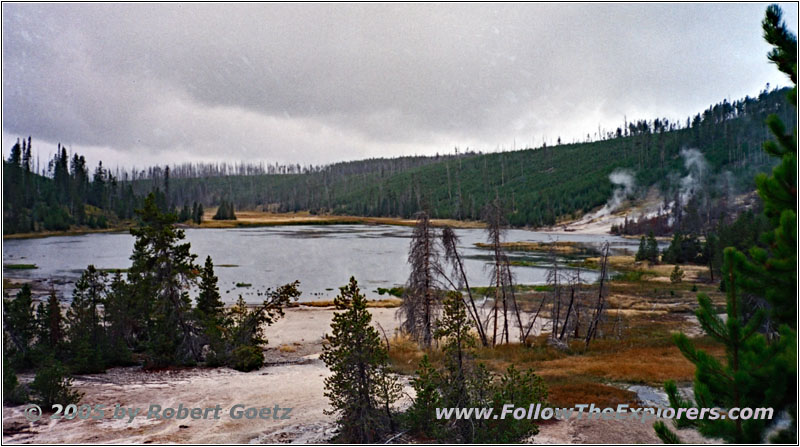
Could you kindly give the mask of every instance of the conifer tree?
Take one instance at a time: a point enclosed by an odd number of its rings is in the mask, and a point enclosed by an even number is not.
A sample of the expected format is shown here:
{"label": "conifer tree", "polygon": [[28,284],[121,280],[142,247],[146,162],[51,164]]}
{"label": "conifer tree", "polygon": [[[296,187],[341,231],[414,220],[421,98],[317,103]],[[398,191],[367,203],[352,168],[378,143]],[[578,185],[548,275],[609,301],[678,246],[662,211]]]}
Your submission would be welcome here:
{"label": "conifer tree", "polygon": [[647,249],[646,240],[645,236],[641,236],[640,242],[635,257],[636,262],[644,260],[647,258]]}
{"label": "conifer tree", "polygon": [[[757,311],[749,320],[742,317],[741,281],[736,275],[736,257],[740,254],[730,247],[725,250],[724,278],[727,294],[727,317],[724,321],[718,316],[710,299],[704,293],[699,296],[699,308],[695,314],[705,332],[725,346],[726,360],[722,361],[702,350],[696,348],[691,340],[684,334],[675,334],[674,340],[684,356],[696,366],[694,386],[694,402],[682,399],[674,383],[668,382],[666,387],[673,408],[687,407],[710,408],[719,407],[723,409],[751,407],[771,407],[778,413],[794,403],[795,395],[792,391],[796,385],[796,342],[791,330],[784,325],[779,337],[771,341],[758,331],[765,317],[764,311]],[[721,438],[727,442],[738,443],[763,443],[765,433],[778,418],[770,420],[715,419],[680,420],[678,426],[694,425],[704,436]],[[660,427],[658,432],[664,442],[669,440],[666,427]]]}
{"label": "conifer tree", "polygon": [[653,232],[650,231],[647,238],[646,251],[646,259],[652,263],[658,264],[659,260],[659,252],[658,245]]}
{"label": "conifer tree", "polygon": [[[772,310],[770,317],[775,324],[786,324],[796,331],[797,311],[797,157],[797,128],[787,132],[784,125],[776,115],[771,115],[766,122],[777,141],[768,141],[763,145],[766,152],[780,160],[770,175],[762,173],[756,177],[757,190],[764,203],[764,212],[772,227],[762,236],[767,248],[754,247],[749,250],[749,258],[740,255],[741,268],[749,280],[744,283],[745,290],[765,298]],[[789,100],[796,110],[797,100],[797,47],[796,36],[789,31],[782,19],[782,12],[776,4],[767,8],[766,16],[762,23],[765,39],[774,47],[767,57],[795,84],[789,93]]]}
{"label": "conifer tree", "polygon": [[30,387],[33,392],[37,397],[36,402],[44,408],[50,409],[54,403],[65,406],[78,403],[84,394],[71,389],[72,380],[62,363],[54,359],[45,362],[43,367],[39,369]]}
{"label": "conifer tree", "polygon": [[103,371],[105,367],[106,341],[104,329],[102,325],[100,306],[104,303],[107,284],[106,274],[96,269],[93,265],[89,265],[75,284],[72,303],[67,311],[67,321],[69,329],[70,350],[71,358],[70,364],[75,372],[82,373],[94,373]]}
{"label": "conifer tree", "polygon": [[104,306],[103,316],[106,329],[108,351],[107,356],[107,364],[112,365],[126,365],[132,363],[131,347],[137,347],[137,341],[134,336],[137,323],[134,310],[136,306],[132,301],[135,297],[118,269],[114,274],[108,286]]}
{"label": "conifer tree", "polygon": [[9,355],[11,355],[16,366],[27,366],[30,362],[30,349],[33,342],[36,331],[36,323],[32,303],[32,292],[29,284],[24,284],[17,293],[14,299],[4,299],[3,314],[4,331],[11,343],[11,346],[4,346],[4,350]]}
{"label": "conifer tree", "polygon": [[237,303],[221,318],[222,340],[211,339],[211,348],[214,352],[214,358],[208,359],[212,363],[227,362],[232,368],[243,371],[249,371],[263,366],[263,346],[268,342],[264,335],[264,328],[271,325],[284,315],[284,308],[300,296],[299,280],[265,292],[266,298],[260,306],[250,308],[240,295]]}
{"label": "conifer tree", "polygon": [[444,437],[445,431],[441,421],[437,419],[435,414],[436,408],[445,407],[439,390],[442,380],[437,370],[432,365],[427,354],[425,354],[419,364],[411,383],[415,391],[415,397],[405,415],[411,432],[419,436],[424,436],[436,439]]}
{"label": "conifer tree", "polygon": [[371,326],[371,315],[367,309],[365,296],[360,293],[356,279],[351,277],[349,285],[340,288],[340,293],[335,299],[336,308],[341,311],[335,314],[331,325],[332,333],[326,336],[321,358],[332,372],[331,376],[325,379],[325,394],[334,409],[325,412],[336,415],[338,428],[337,441],[353,443],[377,443],[392,427],[391,415],[387,415],[385,409],[391,407],[395,393],[382,392],[384,387],[396,388],[395,378],[388,376],[388,355],[376,329]]}
{"label": "conifer tree", "polygon": [[142,208],[138,211],[139,225],[130,232],[136,239],[128,276],[131,290],[137,296],[132,300],[141,307],[135,310],[139,317],[146,321],[146,343],[147,365],[160,366],[191,363],[197,360],[200,354],[192,319],[192,307],[188,292],[198,270],[195,261],[196,255],[190,254],[190,244],[184,242],[184,232],[174,226],[176,216],[171,213],[164,213],[158,208],[156,196],[152,192],[145,200]]}
{"label": "conifer tree", "polygon": [[27,391],[24,386],[20,385],[18,378],[12,366],[9,358],[4,355],[3,358],[3,403],[11,405],[19,405],[28,401]]}
{"label": "conifer tree", "polygon": [[56,295],[55,290],[51,290],[48,299],[46,303],[40,303],[37,309],[38,343],[49,351],[54,352],[58,349],[64,340],[64,323],[59,301]]}
{"label": "conifer tree", "polygon": [[[694,385],[695,403],[680,398],[674,383],[668,382],[666,386],[672,407],[720,407],[724,409],[736,407],[771,407],[778,416],[785,411],[791,418],[792,426],[777,431],[769,441],[796,443],[797,402],[796,339],[797,294],[796,263],[796,132],[787,135],[781,122],[774,115],[767,122],[778,141],[765,143],[765,151],[782,159],[770,176],[763,174],[756,177],[758,191],[764,202],[766,216],[771,220],[772,228],[763,237],[769,249],[753,246],[749,251],[749,256],[733,247],[724,248],[722,276],[727,296],[727,317],[724,321],[717,316],[708,297],[700,294],[697,316],[705,332],[725,345],[727,354],[725,363],[695,348],[686,335],[676,333],[675,340],[682,353],[697,366]],[[766,40],[775,47],[768,56],[795,84],[790,93],[790,102],[796,106],[796,37],[788,31],[781,19],[781,9],[776,5],[770,5],[762,24]],[[768,420],[725,419],[696,421],[678,420],[677,426],[695,425],[703,435],[737,443],[764,443],[767,432],[772,429],[778,417]],[[743,314],[742,290],[765,297],[771,305],[769,316],[764,309],[756,310],[748,319]],[[661,424],[656,427],[657,433],[665,442],[674,442],[678,438]],[[760,332],[767,317],[780,325],[777,331]]]}
{"label": "conifer tree", "polygon": [[202,203],[199,203],[197,207],[197,212],[195,218],[195,223],[199,225],[200,224],[202,223],[204,214],[204,209]]}
{"label": "conifer tree", "polygon": [[215,275],[213,261],[211,257],[207,256],[200,278],[199,291],[196,308],[199,313],[204,317],[217,317],[221,312],[224,306],[219,293],[218,282],[217,276]]}

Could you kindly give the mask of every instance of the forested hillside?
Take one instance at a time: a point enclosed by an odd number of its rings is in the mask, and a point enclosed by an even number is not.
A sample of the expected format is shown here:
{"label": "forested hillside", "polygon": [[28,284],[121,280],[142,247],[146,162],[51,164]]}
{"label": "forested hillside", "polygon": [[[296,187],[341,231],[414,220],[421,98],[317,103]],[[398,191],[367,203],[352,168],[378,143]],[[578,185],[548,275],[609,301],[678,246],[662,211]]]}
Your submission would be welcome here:
{"label": "forested hillside", "polygon": [[[657,184],[668,198],[676,187],[675,181],[685,174],[680,151],[685,148],[697,148],[708,162],[710,180],[716,173],[731,172],[739,191],[753,191],[752,172],[767,169],[772,162],[760,148],[770,135],[764,122],[769,113],[776,113],[787,123],[794,124],[795,116],[786,99],[786,89],[761,92],[760,97],[719,103],[681,123],[661,119],[624,123],[613,131],[596,137],[599,141],[552,146],[509,152],[481,154],[472,153],[447,156],[368,160],[321,167],[272,169],[286,174],[266,175],[205,176],[194,178],[172,178],[169,191],[170,200],[178,206],[196,201],[212,207],[224,200],[234,202],[236,209],[267,209],[275,211],[308,210],[323,213],[409,217],[420,209],[428,209],[434,218],[478,219],[482,207],[496,196],[503,200],[510,224],[536,226],[552,224],[561,218],[577,216],[606,203],[614,188],[608,177],[616,168],[631,170],[640,188]],[[143,193],[164,182],[158,169],[151,178],[134,182],[136,191]]]}
{"label": "forested hillside", "polygon": [[33,162],[31,137],[17,141],[11,149],[9,159],[3,163],[3,234],[44,231],[64,231],[75,225],[93,228],[107,228],[112,221],[131,218],[140,200],[135,195],[131,184],[122,184],[100,163],[90,178],[86,158],[76,153],[69,157],[65,148],[59,145],[54,156],[40,174]]}
{"label": "forested hillside", "polygon": [[59,147],[45,169],[32,166],[31,139],[17,141],[3,167],[4,185],[4,234],[48,230],[64,230],[76,225],[93,228],[109,226],[109,221],[130,218],[144,195],[157,189],[160,208],[182,212],[195,220],[197,205],[212,207],[225,201],[238,210],[257,209],[281,212],[307,210],[316,213],[409,217],[421,209],[427,209],[432,217],[477,220],[484,205],[498,196],[502,203],[509,223],[515,226],[551,225],[559,219],[578,216],[604,204],[614,189],[608,175],[621,167],[632,173],[640,192],[657,184],[665,197],[672,197],[685,170],[681,149],[694,148],[704,155],[709,173],[706,180],[710,195],[727,193],[713,189],[716,174],[726,174],[740,193],[754,190],[753,171],[766,171],[773,163],[760,148],[771,136],[764,122],[768,114],[775,113],[790,126],[797,122],[784,90],[763,91],[758,97],[731,102],[723,101],[680,123],[661,118],[627,123],[585,142],[498,153],[464,152],[426,157],[417,156],[344,162],[323,166],[250,164],[185,164],[169,167],[155,166],[142,170],[112,172],[100,166],[90,175],[85,158]]}

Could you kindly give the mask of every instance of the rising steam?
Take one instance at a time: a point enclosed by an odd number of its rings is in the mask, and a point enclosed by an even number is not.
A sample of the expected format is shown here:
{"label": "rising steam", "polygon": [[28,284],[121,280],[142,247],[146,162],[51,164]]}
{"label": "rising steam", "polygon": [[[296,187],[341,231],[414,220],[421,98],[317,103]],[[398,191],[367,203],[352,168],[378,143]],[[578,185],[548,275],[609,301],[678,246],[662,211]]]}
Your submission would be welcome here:
{"label": "rising steam", "polygon": [[607,216],[616,210],[628,196],[634,192],[635,186],[635,178],[631,171],[623,169],[616,169],[609,175],[609,179],[615,186],[613,193],[606,204],[598,211],[589,215],[581,220],[586,221]]}
{"label": "rising steam", "polygon": [[702,181],[707,170],[707,163],[702,153],[696,149],[683,149],[679,152],[684,161],[684,165],[688,173],[685,177],[681,178],[679,188],[679,198],[681,207],[685,206],[689,201],[701,188]]}

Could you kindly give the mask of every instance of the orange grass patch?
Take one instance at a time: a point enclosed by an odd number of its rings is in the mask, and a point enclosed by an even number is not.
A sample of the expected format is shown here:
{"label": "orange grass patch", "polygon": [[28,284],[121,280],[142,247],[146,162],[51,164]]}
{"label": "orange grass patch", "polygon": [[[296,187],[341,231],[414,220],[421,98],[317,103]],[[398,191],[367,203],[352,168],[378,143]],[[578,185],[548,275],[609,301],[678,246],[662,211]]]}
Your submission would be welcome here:
{"label": "orange grass patch", "polygon": [[[675,346],[647,346],[629,348],[614,352],[606,352],[593,355],[579,355],[562,358],[539,363],[536,367],[537,373],[543,376],[558,378],[567,378],[571,376],[591,376],[605,380],[640,383],[660,384],[667,380],[689,381],[693,379],[695,371],[695,366],[685,358]],[[704,348],[715,356],[724,354],[723,347]]]}
{"label": "orange grass patch", "polygon": [[636,393],[601,383],[589,382],[582,383],[554,383],[548,384],[548,402],[555,407],[572,407],[577,404],[589,404],[593,403],[600,407],[615,407],[620,404],[627,404],[631,406],[638,406]]}

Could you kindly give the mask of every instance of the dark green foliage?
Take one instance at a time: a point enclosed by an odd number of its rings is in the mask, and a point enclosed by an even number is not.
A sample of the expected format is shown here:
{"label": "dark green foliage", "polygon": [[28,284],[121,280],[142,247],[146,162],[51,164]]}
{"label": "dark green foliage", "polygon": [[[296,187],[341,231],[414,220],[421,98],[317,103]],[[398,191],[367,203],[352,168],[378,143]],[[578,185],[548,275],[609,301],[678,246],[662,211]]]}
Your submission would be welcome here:
{"label": "dark green foliage", "polygon": [[[18,142],[12,147],[9,159],[3,161],[3,194],[4,234],[43,231],[66,231],[73,225],[80,225],[92,228],[107,228],[110,221],[131,218],[139,199],[135,195],[131,184],[122,184],[100,163],[93,173],[91,182],[85,158],[77,154],[69,157],[65,148],[59,146],[47,169],[38,170],[31,162],[31,137]],[[95,207],[87,214],[87,206]]]}
{"label": "dark green foliage", "polygon": [[680,444],[682,443],[675,433],[670,430],[663,421],[656,421],[653,425],[654,430],[663,443],[668,444]]}
{"label": "dark green foliage", "polygon": [[122,276],[120,271],[116,271],[107,289],[103,315],[106,327],[106,333],[108,350],[105,357],[108,365],[127,365],[132,363],[131,347],[136,347],[138,343],[136,336],[136,329],[140,323],[137,319],[138,306],[133,301],[136,297]]}
{"label": "dark green foliage", "polygon": [[31,362],[31,349],[36,331],[36,322],[32,304],[31,287],[25,283],[12,300],[4,298],[3,315],[4,334],[10,343],[5,342],[6,338],[4,335],[4,356],[11,356],[13,364],[18,367],[28,367]]}
{"label": "dark green foliage", "polygon": [[[170,193],[172,202],[196,201],[211,204],[224,197],[239,209],[267,208],[272,211],[308,210],[320,213],[410,217],[420,209],[427,209],[432,218],[453,218],[479,221],[481,207],[499,195],[502,201],[506,219],[512,226],[537,226],[554,224],[559,218],[576,216],[606,203],[614,188],[607,176],[617,168],[626,168],[636,172],[636,183],[644,188],[655,185],[667,192],[671,189],[670,173],[684,172],[681,148],[696,147],[708,161],[710,177],[728,170],[734,174],[734,187],[751,189],[753,172],[771,169],[772,163],[760,149],[766,130],[764,119],[770,113],[777,113],[786,123],[795,121],[795,113],[785,98],[785,90],[761,92],[757,97],[715,104],[699,115],[694,126],[685,127],[676,122],[651,121],[632,123],[618,135],[602,135],[596,141],[483,154],[472,152],[446,156],[375,159],[335,164],[330,166],[271,170],[272,174],[245,173],[229,177],[225,172],[209,175],[187,166],[183,178],[177,178],[172,170]],[[142,193],[149,191],[161,180],[155,178],[136,182],[135,189]]]}
{"label": "dark green foliage", "polygon": [[651,231],[647,237],[643,236],[641,237],[639,246],[635,258],[636,261],[641,261],[646,260],[652,263],[658,263],[659,255],[658,245],[653,233]]}
{"label": "dark green foliage", "polygon": [[220,328],[221,339],[213,329],[209,332],[207,342],[211,350],[209,361],[213,364],[227,364],[233,368],[245,371],[257,368],[263,365],[262,347],[268,342],[264,336],[264,327],[269,326],[283,316],[285,307],[300,296],[299,280],[279,287],[275,291],[269,290],[265,292],[266,298],[260,306],[249,307],[240,296],[236,304],[224,315],[220,314],[216,317]]}
{"label": "dark green foliage", "polygon": [[106,274],[95,269],[94,265],[89,265],[76,283],[71,305],[67,312],[67,320],[69,331],[70,366],[75,373],[95,373],[104,371],[106,366],[105,354],[109,351],[106,342],[105,332],[101,319],[101,307],[105,301],[107,282]]}
{"label": "dark green foliage", "polygon": [[220,204],[216,213],[213,217],[214,220],[236,220],[236,216],[234,211],[234,207],[233,203],[223,200]]}
{"label": "dark green foliage", "polygon": [[[707,334],[724,345],[726,349],[725,361],[721,361],[704,351],[697,349],[692,341],[685,334],[675,334],[674,341],[685,357],[696,365],[694,388],[695,402],[683,400],[678,394],[674,383],[667,383],[666,388],[672,407],[724,408],[763,407],[773,407],[777,416],[782,409],[792,409],[796,404],[794,390],[796,386],[796,338],[793,331],[786,326],[771,340],[759,332],[765,316],[764,311],[757,311],[749,319],[741,316],[742,300],[739,292],[742,278],[736,275],[745,256],[732,248],[726,248],[725,253],[724,279],[727,292],[727,318],[723,321],[717,314],[709,298],[703,294],[698,296],[700,306],[696,313],[699,322]],[[735,420],[726,419],[679,420],[677,426],[695,426],[704,436],[721,438],[727,442],[738,443],[760,443],[777,418],[770,420]]]}
{"label": "dark green foliage", "polygon": [[64,341],[64,323],[59,301],[54,290],[52,290],[46,303],[40,303],[37,309],[37,339],[38,345],[43,347],[50,352],[56,352],[61,346]]}
{"label": "dark green foliage", "polygon": [[730,225],[722,221],[713,232],[707,235],[703,252],[707,262],[712,270],[713,276],[719,276],[723,266],[723,249],[727,247],[733,247],[741,251],[746,251],[755,246],[766,247],[761,241],[761,235],[770,229],[769,221],[762,213],[757,213],[752,210],[747,210],[739,215]]}
{"label": "dark green foliage", "polygon": [[[504,405],[512,404],[516,407],[528,408],[530,404],[546,402],[548,394],[542,379],[529,370],[522,374],[511,364],[496,386],[496,391],[492,400],[494,412],[501,412]],[[533,420],[525,418],[519,420],[507,417],[508,418],[489,421],[487,430],[479,432],[475,442],[510,443],[519,442],[528,437],[538,433],[538,428]]]}
{"label": "dark green foliage", "polygon": [[320,357],[332,372],[331,376],[325,379],[325,395],[333,407],[325,413],[336,415],[338,428],[335,441],[353,443],[375,443],[392,430],[393,425],[391,407],[396,397],[399,386],[394,378],[389,375],[387,350],[383,345],[376,329],[371,326],[371,316],[366,306],[366,299],[360,292],[355,278],[351,278],[350,283],[340,289],[340,293],[335,299],[336,308],[341,311],[336,313],[331,324],[332,333],[324,337],[323,352]]}
{"label": "dark green foliage", "polygon": [[189,220],[192,218],[191,211],[190,211],[188,203],[184,203],[184,205],[180,212],[178,219],[179,222],[185,222]]}
{"label": "dark green foliage", "polygon": [[202,224],[204,211],[202,203],[199,204],[195,202],[195,205],[193,209],[193,219],[194,223],[199,224],[197,225]]}
{"label": "dark green foliage", "polygon": [[201,273],[196,309],[202,318],[211,317],[216,317],[220,315],[224,306],[222,302],[217,283],[218,281],[214,271],[213,261],[211,257],[207,256],[204,267]]}
{"label": "dark green foliage", "polygon": [[184,232],[174,226],[176,215],[162,211],[157,203],[158,195],[151,193],[145,200],[142,209],[136,211],[141,224],[130,232],[136,239],[132,256],[132,264],[128,272],[131,293],[135,294],[134,302],[141,303],[141,307],[135,310],[138,315],[140,336],[146,339],[144,344],[148,367],[157,367],[180,364],[191,364],[200,358],[200,350],[193,330],[191,304],[188,292],[199,268],[194,263],[196,255],[190,253],[190,244],[184,242]]}
{"label": "dark green foliage", "polygon": [[438,372],[431,364],[426,353],[420,362],[414,378],[410,379],[415,392],[415,397],[411,405],[404,415],[404,419],[411,433],[418,436],[423,436],[433,439],[443,439],[446,434],[444,423],[436,418],[435,410],[444,406],[439,389],[442,384],[442,379]]}
{"label": "dark green foliage", "polygon": [[402,298],[405,292],[404,287],[400,287],[382,288],[379,287],[376,292],[380,295],[388,294],[388,295],[400,298]]}
{"label": "dark green foliage", "polygon": [[38,371],[30,387],[36,397],[36,401],[42,408],[49,409],[54,404],[66,405],[79,402],[84,394],[71,389],[72,379],[68,374],[66,369],[58,360],[53,359],[45,363]]}
{"label": "dark green foliage", "polygon": [[542,380],[530,370],[522,374],[512,366],[497,381],[482,364],[474,365],[474,349],[477,342],[471,333],[472,321],[468,316],[466,307],[461,296],[454,293],[445,298],[442,318],[437,323],[436,339],[441,345],[444,356],[442,369],[438,370],[432,367],[426,355],[421,362],[416,377],[412,383],[417,393],[406,415],[406,420],[410,430],[420,436],[449,442],[468,443],[515,443],[537,433],[538,429],[533,421],[508,418],[504,420],[436,420],[435,408],[467,408],[490,407],[499,415],[502,411],[503,405],[510,404],[527,407],[531,404],[546,403],[547,392]]}
{"label": "dark green foliage", "polygon": [[706,263],[704,255],[704,249],[697,236],[689,234],[683,234],[677,231],[673,236],[670,246],[664,252],[662,258],[663,262],[669,264],[698,264],[702,265]]}
{"label": "dark green foliage", "polygon": [[[756,178],[757,190],[764,203],[764,213],[770,222],[770,229],[761,237],[766,247],[752,247],[747,258],[742,257],[741,266],[749,280],[742,284],[746,291],[763,297],[771,306],[771,318],[775,323],[788,325],[791,329],[796,330],[797,310],[797,218],[797,127],[789,132],[779,117],[773,114],[766,121],[776,140],[764,143],[765,152],[780,160],[773,169],[771,175],[759,174]],[[767,8],[766,16],[762,23],[765,39],[774,47],[768,57],[795,85],[789,92],[789,102],[796,108],[796,79],[797,75],[796,50],[796,37],[784,25],[780,8],[776,4]]]}
{"label": "dark green foliage", "polygon": [[264,360],[262,349],[258,346],[246,345],[242,345],[233,350],[231,357],[230,366],[235,369],[240,371],[247,372],[258,369],[263,366]]}
{"label": "dark green foliage", "polygon": [[[716,314],[708,298],[700,294],[697,316],[705,332],[726,346],[726,359],[724,363],[696,348],[684,334],[676,335],[675,340],[682,353],[697,366],[694,390],[696,403],[700,407],[772,407],[777,415],[785,411],[792,418],[792,424],[774,435],[772,441],[796,443],[797,402],[796,397],[797,375],[796,367],[797,269],[796,209],[797,191],[796,131],[787,134],[779,118],[773,114],[766,120],[777,141],[764,143],[764,151],[781,160],[769,176],[761,174],[756,177],[758,191],[764,203],[764,212],[771,225],[762,238],[765,247],[754,245],[745,253],[731,246],[723,250],[723,279],[727,295],[727,318],[724,322]],[[781,22],[781,9],[776,5],[770,5],[762,23],[765,39],[775,47],[768,56],[795,84],[789,94],[789,102],[796,107],[796,39]],[[693,421],[704,436],[719,437],[728,442],[745,443],[761,443],[776,420],[722,420]],[[767,324],[766,334],[762,334],[767,313],[762,309],[752,311],[749,316],[744,316],[741,291],[765,298],[769,305],[769,317],[776,330]],[[679,399],[674,384],[668,384],[667,390],[672,406],[686,406]],[[661,439],[671,439],[665,427],[659,427]]]}
{"label": "dark green foliage", "polygon": [[684,276],[684,271],[680,268],[678,264],[676,264],[670,274],[670,279],[671,283],[680,283],[682,280]]}
{"label": "dark green foliage", "polygon": [[20,385],[15,372],[8,358],[4,355],[3,362],[3,403],[11,405],[19,405],[27,402],[28,398],[26,389]]}

